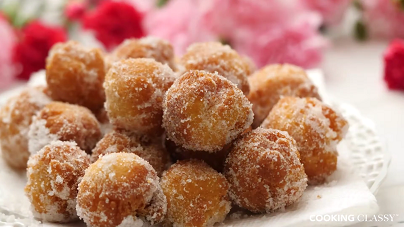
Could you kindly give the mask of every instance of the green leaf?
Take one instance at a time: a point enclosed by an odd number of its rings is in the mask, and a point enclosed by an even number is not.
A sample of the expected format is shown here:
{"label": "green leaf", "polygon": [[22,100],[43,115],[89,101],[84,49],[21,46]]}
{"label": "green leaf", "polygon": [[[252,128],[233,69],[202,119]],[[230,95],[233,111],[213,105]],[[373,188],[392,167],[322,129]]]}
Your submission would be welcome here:
{"label": "green leaf", "polygon": [[357,10],[362,11],[363,11],[364,8],[362,3],[361,0],[355,0],[353,3],[354,6]]}
{"label": "green leaf", "polygon": [[166,5],[169,0],[158,0],[157,3],[157,7],[160,8],[161,8],[165,5]]}
{"label": "green leaf", "polygon": [[231,46],[230,41],[229,40],[224,38],[220,38],[219,41],[220,42],[224,45],[228,45]]}
{"label": "green leaf", "polygon": [[10,22],[10,23],[14,25],[14,22],[16,19],[20,5],[20,2],[18,1],[14,1],[10,2],[10,1],[6,3],[3,2],[1,5],[1,9],[0,11],[7,17]]}
{"label": "green leaf", "polygon": [[366,26],[363,22],[359,20],[359,21],[356,22],[355,27],[355,36],[357,40],[362,41],[366,40],[368,37],[368,32]]}

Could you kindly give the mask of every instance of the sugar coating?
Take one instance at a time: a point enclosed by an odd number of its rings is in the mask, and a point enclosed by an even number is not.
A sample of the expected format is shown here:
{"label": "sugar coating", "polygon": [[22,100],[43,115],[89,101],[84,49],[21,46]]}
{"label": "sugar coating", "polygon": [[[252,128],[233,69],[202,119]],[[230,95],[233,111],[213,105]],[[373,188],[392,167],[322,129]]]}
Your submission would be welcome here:
{"label": "sugar coating", "polygon": [[29,149],[30,153],[34,154],[40,150],[43,147],[51,142],[56,140],[67,141],[75,141],[80,148],[88,152],[96,145],[101,136],[100,126],[96,118],[87,108],[70,104],[58,102],[52,102],[47,105],[33,117],[33,120],[28,133],[29,141]]}
{"label": "sugar coating", "polygon": [[273,107],[279,100],[282,96],[309,97],[313,97],[320,99],[317,89],[308,77],[304,69],[293,65],[285,64],[276,64],[267,66],[258,71],[248,78],[250,85],[250,91],[248,98],[253,105],[253,109],[255,117],[254,119],[253,126],[257,127],[262,123]]}
{"label": "sugar coating", "polygon": [[255,213],[270,212],[284,208],[296,202],[302,195],[307,186],[307,177],[304,171],[304,167],[300,162],[295,140],[286,133],[278,130],[258,128],[246,134],[236,142],[234,146],[226,160],[224,172],[227,179],[231,185],[229,194],[231,198],[237,205]]}
{"label": "sugar coating", "polygon": [[145,217],[147,221],[149,221],[152,225],[163,222],[167,213],[167,200],[160,185],[159,185],[152,198],[148,205],[143,209],[139,210],[139,215]]}
{"label": "sugar coating", "polygon": [[29,127],[32,121],[32,117],[49,102],[52,100],[44,93],[45,87],[41,86],[39,87],[28,87],[19,94],[9,99],[5,105],[0,109],[0,141],[2,156],[9,165],[15,168],[26,168],[29,155],[28,146],[28,135]]}
{"label": "sugar coating", "polygon": [[253,117],[252,105],[244,95],[241,90],[228,80],[217,73],[212,73],[196,70],[187,72],[177,79],[170,89],[167,91],[163,106],[164,110],[163,121],[163,126],[166,131],[167,137],[178,145],[191,150],[213,152],[223,149],[224,146],[232,141],[251,125]]}
{"label": "sugar coating", "polygon": [[161,127],[162,116],[163,114],[162,104],[164,96],[167,90],[172,84],[176,78],[172,70],[166,65],[164,65],[152,59],[140,58],[135,59],[128,59],[115,62],[107,74],[104,85],[107,99],[105,105],[110,121],[115,128],[122,129],[136,133],[140,135],[146,134],[152,136],[160,135],[163,131]]}
{"label": "sugar coating", "polygon": [[253,70],[248,62],[229,46],[228,45],[224,45],[218,42],[207,42],[203,43],[195,43],[188,47],[187,51],[181,59],[180,62],[185,71],[192,70],[204,70],[212,73],[216,72],[234,83],[246,95],[248,94],[250,89],[247,77]]}
{"label": "sugar coating", "polygon": [[133,58],[151,58],[163,64],[167,64],[172,70],[176,70],[174,59],[174,51],[172,45],[168,41],[155,37],[149,36],[144,38],[136,39],[128,39],[126,40],[116,48],[111,57],[112,61],[116,61],[124,59]]}
{"label": "sugar coating", "polygon": [[161,182],[161,186],[167,199],[167,220],[174,226],[212,226],[216,223],[222,222],[231,209],[231,203],[227,195],[228,193],[229,185],[224,176],[217,172],[202,161],[198,160],[187,160],[185,161],[180,161],[170,167],[163,175]]}
{"label": "sugar coating", "polygon": [[77,186],[84,174],[85,170],[90,164],[89,158],[85,152],[79,148],[75,142],[70,142],[54,141],[29,158],[27,172],[28,181],[24,191],[31,202],[31,206],[34,216],[42,221],[57,222],[69,222],[78,219],[75,208],[76,206]]}
{"label": "sugar coating", "polygon": [[297,146],[301,156],[301,161],[305,167],[305,171],[309,180],[309,184],[319,184],[324,182],[327,176],[331,175],[337,168],[337,143],[342,140],[348,129],[348,122],[337,112],[317,99],[313,98],[284,97],[275,105],[268,116],[263,123],[261,127],[268,128],[272,128],[286,131],[296,140]]}
{"label": "sugar coating", "polygon": [[93,149],[91,157],[91,161],[94,162],[101,156],[106,154],[123,152],[128,153],[133,153],[139,156],[149,162],[153,167],[156,171],[159,176],[161,176],[162,172],[168,168],[171,164],[170,155],[162,145],[161,142],[147,141],[143,139],[136,135],[131,135],[122,131],[115,130],[105,135],[100,141],[99,141],[94,149]]}
{"label": "sugar coating", "polygon": [[144,210],[145,207],[149,205],[159,187],[159,179],[154,169],[149,163],[133,153],[112,153],[101,157],[87,169],[83,178],[78,188],[77,204],[76,209],[79,216],[87,225],[95,227],[99,226],[107,227],[119,226],[126,218],[131,217],[134,221],[138,218],[136,216],[140,210]]}
{"label": "sugar coating", "polygon": [[55,100],[58,101],[68,102],[74,104],[82,105],[94,111],[96,111],[102,108],[105,100],[104,90],[102,88],[102,84],[104,80],[105,74],[104,56],[100,49],[88,49],[82,46],[78,43],[74,41],[70,41],[65,43],[60,43],[53,46],[46,61],[46,79],[50,92],[51,97]]}
{"label": "sugar coating", "polygon": [[142,220],[138,218],[135,219],[131,216],[127,216],[129,217],[124,218],[122,222],[116,227],[142,227],[144,223],[143,222]]}

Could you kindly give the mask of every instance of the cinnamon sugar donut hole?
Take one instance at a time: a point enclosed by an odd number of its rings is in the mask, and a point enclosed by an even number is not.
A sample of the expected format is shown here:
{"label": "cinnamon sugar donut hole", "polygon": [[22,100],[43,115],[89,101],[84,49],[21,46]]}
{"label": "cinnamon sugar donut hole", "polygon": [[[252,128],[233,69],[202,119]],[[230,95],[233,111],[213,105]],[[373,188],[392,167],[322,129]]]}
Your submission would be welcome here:
{"label": "cinnamon sugar donut hole", "polygon": [[[99,227],[114,227],[120,225],[136,226],[142,222],[137,215],[146,215],[146,218],[152,221],[152,224],[160,222],[165,215],[167,206],[166,198],[161,192],[159,184],[159,179],[154,169],[149,163],[133,153],[112,153],[101,157],[87,169],[83,178],[78,188],[77,203],[76,209],[79,216],[88,226]],[[151,212],[161,212],[152,214]]]}
{"label": "cinnamon sugar donut hole", "polygon": [[174,226],[193,226],[197,227],[208,226],[212,226],[216,223],[222,222],[231,209],[231,202],[229,201],[228,194],[229,185],[224,176],[217,172],[202,161],[198,160],[186,160],[184,161],[179,161],[163,174],[161,181],[161,186],[167,199],[167,221]]}
{"label": "cinnamon sugar donut hole", "polygon": [[174,52],[172,45],[166,40],[155,37],[150,36],[138,39],[127,39],[116,48],[113,53],[111,57],[112,61],[118,61],[123,59],[134,58],[151,58],[163,64],[167,64],[172,70],[176,70]]}
{"label": "cinnamon sugar donut hole", "polygon": [[89,153],[95,146],[99,139],[101,139],[101,132],[99,123],[91,111],[84,107],[67,103],[57,102],[51,102],[42,109],[33,119],[29,132],[29,150],[33,155],[43,147],[53,141],[59,140],[64,141],[73,141],[77,143],[79,147]]}
{"label": "cinnamon sugar donut hole", "polygon": [[253,109],[255,117],[253,124],[254,129],[262,123],[273,107],[277,103],[281,97],[285,96],[308,97],[314,97],[320,99],[317,89],[308,77],[304,69],[290,64],[273,64],[265,67],[258,71],[248,78],[250,85],[250,91],[248,98],[253,105]]}
{"label": "cinnamon sugar donut hole", "polygon": [[145,160],[150,163],[156,171],[159,176],[161,176],[162,172],[170,166],[171,162],[169,153],[166,150],[161,143],[152,141],[145,141],[140,138],[136,135],[130,135],[130,134],[115,130],[107,134],[99,141],[94,149],[93,149],[91,157],[91,161],[94,162],[101,156],[111,153],[118,153],[122,152],[129,153],[133,153],[137,155]]}
{"label": "cinnamon sugar donut hole", "polygon": [[250,90],[247,76],[253,72],[249,62],[245,58],[240,55],[228,45],[224,45],[218,42],[206,42],[204,43],[196,43],[189,46],[186,53],[181,57],[181,64],[185,71],[194,70],[204,70],[211,73],[215,73],[215,72],[233,82],[246,96]]}
{"label": "cinnamon sugar donut hole", "polygon": [[105,107],[111,123],[115,128],[130,131],[140,135],[157,136],[162,134],[163,130],[161,126],[163,111],[162,104],[165,93],[172,84],[176,78],[172,70],[166,65],[164,65],[152,59],[140,58],[135,59],[128,59],[115,62],[107,74],[104,85],[107,99]]}
{"label": "cinnamon sugar donut hole", "polygon": [[216,73],[212,73],[196,70],[187,72],[177,79],[171,88],[167,91],[163,106],[164,110],[163,123],[168,138],[183,148],[196,151],[216,152],[222,149],[251,125],[253,118],[252,106],[241,90],[228,80]]}
{"label": "cinnamon sugar donut hole", "polygon": [[23,169],[27,167],[28,158],[30,154],[28,148],[28,135],[29,127],[32,121],[32,117],[47,104],[52,101],[45,93],[45,87],[26,87],[20,94],[10,98],[0,111],[0,143],[2,155],[7,164],[14,168]]}
{"label": "cinnamon sugar donut hole", "polygon": [[296,140],[298,149],[300,153],[302,162],[309,180],[309,184],[320,184],[324,182],[327,176],[331,175],[337,168],[337,143],[342,140],[348,129],[348,122],[338,113],[315,98],[284,97],[277,103],[263,123],[261,127],[268,128],[272,128],[286,131]]}
{"label": "cinnamon sugar donut hole", "polygon": [[307,186],[307,177],[304,171],[303,165],[299,162],[299,153],[297,149],[295,140],[286,133],[281,131],[269,129],[258,128],[246,134],[236,142],[234,147],[226,160],[224,173],[231,186],[229,194],[232,200],[239,206],[255,213],[271,212],[283,208],[292,204],[299,200]]}
{"label": "cinnamon sugar donut hole", "polygon": [[41,221],[58,222],[62,223],[77,220],[76,209],[76,200],[78,183],[84,175],[85,170],[90,164],[88,155],[77,146],[75,142],[70,142],[54,141],[29,158],[27,172],[28,181],[24,191],[31,203],[32,210],[35,217]]}
{"label": "cinnamon sugar donut hole", "polygon": [[103,54],[100,49],[88,49],[73,40],[65,43],[60,43],[53,46],[46,61],[46,79],[51,97],[57,101],[61,101],[84,106],[93,111],[97,111],[102,108],[105,100],[105,94],[102,85],[105,75],[105,67]]}

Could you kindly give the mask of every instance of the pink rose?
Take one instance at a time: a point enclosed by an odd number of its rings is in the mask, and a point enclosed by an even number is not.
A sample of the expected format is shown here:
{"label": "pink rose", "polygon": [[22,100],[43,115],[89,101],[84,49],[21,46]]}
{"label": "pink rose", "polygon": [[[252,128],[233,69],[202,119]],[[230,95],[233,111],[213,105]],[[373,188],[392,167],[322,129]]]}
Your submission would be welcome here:
{"label": "pink rose", "polygon": [[205,27],[209,28],[230,43],[234,49],[250,57],[256,64],[259,67],[274,63],[291,63],[307,68],[316,66],[321,61],[322,53],[326,43],[318,31],[322,21],[318,13],[312,12],[295,4],[288,4],[287,2],[279,0],[258,0],[254,1],[244,0],[212,0],[203,2],[203,17]]}
{"label": "pink rose", "polygon": [[389,89],[396,90],[404,90],[404,40],[397,39],[397,40],[392,41],[386,50],[384,54],[384,79],[387,84]]}
{"label": "pink rose", "polygon": [[[307,68],[316,67],[322,59],[322,51],[326,46],[327,42],[323,37],[318,34],[317,29],[321,20],[315,17],[310,20],[305,20],[285,26],[276,27],[260,32],[261,31],[255,32],[253,31],[237,37],[233,43],[234,48],[244,55],[250,56],[258,67],[262,67],[268,64],[279,63],[288,63],[298,65]],[[250,40],[247,42],[244,40]]]}
{"label": "pink rose", "polygon": [[2,48],[0,52],[0,88],[4,88],[12,82],[14,78],[15,69],[12,62],[12,53],[13,47],[16,41],[16,37],[14,32],[12,28],[5,18],[0,14],[0,41]]}
{"label": "pink rose", "polygon": [[95,32],[95,37],[109,50],[112,49],[128,38],[139,38],[144,36],[145,34],[142,22],[144,15],[130,4],[122,1],[104,1],[90,12],[85,15],[82,20],[84,28]]}
{"label": "pink rose", "polygon": [[145,20],[145,26],[148,34],[165,38],[172,42],[179,55],[192,43],[204,41],[221,40],[229,42],[231,46],[242,54],[248,55],[259,67],[272,63],[293,63],[305,67],[312,67],[319,63],[325,43],[324,39],[319,35],[318,29],[321,23],[321,18],[319,14],[308,10],[297,4],[289,4],[283,0],[196,0],[192,1],[186,0],[170,0],[166,6],[151,13]]}
{"label": "pink rose", "polygon": [[291,13],[295,10],[294,6],[283,3],[279,0],[213,0],[205,1],[201,0],[200,3],[203,13],[204,26],[205,26],[224,37],[228,37],[236,35],[236,33],[244,32],[244,30],[257,31],[267,30],[269,26],[278,25],[283,25],[287,23],[291,20]]}
{"label": "pink rose", "polygon": [[163,8],[154,10],[145,17],[144,21],[144,25],[147,34],[163,38],[171,42],[174,47],[176,54],[183,54],[189,45],[195,42],[218,40],[217,36],[201,24],[201,13],[197,1],[183,0],[170,0]]}
{"label": "pink rose", "polygon": [[404,9],[399,1],[391,0],[362,0],[363,10],[363,18],[366,25],[371,36],[381,37],[386,38],[393,38],[395,37],[404,38]]}
{"label": "pink rose", "polygon": [[333,25],[341,21],[346,10],[349,7],[353,0],[299,0],[303,7],[306,7],[307,9],[315,11],[321,14],[325,24],[329,25]]}
{"label": "pink rose", "polygon": [[67,4],[64,11],[65,14],[68,19],[73,21],[75,20],[79,20],[83,17],[86,12],[87,8],[87,3],[83,1],[71,1],[67,3]]}

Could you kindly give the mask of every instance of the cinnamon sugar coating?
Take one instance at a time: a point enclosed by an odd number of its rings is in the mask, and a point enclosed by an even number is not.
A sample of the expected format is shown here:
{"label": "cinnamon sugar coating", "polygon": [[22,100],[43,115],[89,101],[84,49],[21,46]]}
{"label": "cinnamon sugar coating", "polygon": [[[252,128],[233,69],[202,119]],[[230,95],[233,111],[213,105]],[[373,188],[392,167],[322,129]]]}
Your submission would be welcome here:
{"label": "cinnamon sugar coating", "polygon": [[77,143],[79,147],[89,153],[95,146],[98,141],[101,137],[101,132],[99,123],[91,111],[84,107],[76,105],[59,102],[51,102],[42,109],[33,119],[29,132],[29,149],[32,154],[36,153],[43,147],[53,141],[59,140],[64,141],[73,141]]}
{"label": "cinnamon sugar coating", "polygon": [[274,107],[261,126],[267,128],[272,128],[286,131],[296,140],[298,149],[300,153],[302,162],[309,180],[309,184],[320,184],[324,182],[327,176],[331,175],[337,168],[337,143],[342,140],[348,129],[348,123],[340,114],[318,100],[313,98],[284,97]]}
{"label": "cinnamon sugar coating", "polygon": [[[133,153],[112,153],[101,157],[87,169],[83,178],[78,188],[77,205],[77,212],[79,216],[87,225],[97,227],[114,227],[119,225],[124,222],[132,223],[137,220],[139,215],[146,215],[154,224],[162,220],[156,217],[164,217],[166,210],[166,202],[165,197],[158,192],[159,188],[159,179],[154,169],[149,163]],[[161,213],[151,214],[152,211]]]}
{"label": "cinnamon sugar coating", "polygon": [[85,170],[90,164],[88,155],[77,146],[75,142],[70,142],[54,141],[29,158],[27,172],[28,181],[25,188],[25,192],[31,203],[32,210],[35,217],[41,221],[58,222],[70,222],[78,219],[75,209],[76,205],[77,187],[79,183],[84,175]]}
{"label": "cinnamon sugar coating", "polygon": [[167,90],[174,83],[175,76],[172,70],[166,65],[164,65],[152,59],[139,58],[137,59],[128,59],[115,62],[107,74],[104,85],[107,99],[105,107],[111,123],[115,128],[130,131],[142,135],[157,136],[162,134],[161,124],[163,112],[162,104],[164,96]]}
{"label": "cinnamon sugar coating", "polygon": [[0,141],[2,156],[7,163],[12,167],[22,169],[27,167],[28,158],[30,154],[28,148],[28,135],[29,127],[32,121],[32,117],[47,104],[52,100],[45,94],[45,87],[28,87],[19,94],[9,99],[5,105],[0,109]]}
{"label": "cinnamon sugar coating", "polygon": [[166,131],[167,137],[173,141],[178,145],[190,150],[201,151],[214,152],[222,149],[251,125],[253,118],[253,114],[250,103],[241,91],[235,85],[225,78],[216,73],[212,73],[196,70],[198,71],[188,71],[178,78],[172,86],[167,92],[163,106],[164,110],[163,121],[163,126]]}
{"label": "cinnamon sugar coating", "polygon": [[46,79],[51,97],[57,101],[61,101],[84,106],[93,111],[97,111],[102,108],[105,100],[105,94],[102,85],[105,75],[104,56],[100,49],[88,49],[82,46],[78,43],[74,41],[70,41],[65,43],[60,43],[53,46],[46,61]]}
{"label": "cinnamon sugar coating", "polygon": [[188,47],[187,51],[181,59],[180,62],[185,71],[194,70],[204,70],[211,73],[215,73],[215,72],[229,80],[236,85],[246,96],[250,90],[247,76],[253,72],[253,69],[248,61],[229,46],[228,45],[224,45],[218,42],[206,42],[204,43],[195,43]]}
{"label": "cinnamon sugar coating", "polygon": [[128,39],[126,40],[116,48],[112,54],[111,59],[112,61],[116,61],[124,59],[133,58],[151,58],[163,64],[167,64],[172,70],[176,70],[174,58],[174,51],[172,45],[168,41],[158,38],[148,36],[150,37],[146,37],[138,39]]}
{"label": "cinnamon sugar coating", "polygon": [[255,117],[253,124],[254,129],[262,123],[273,107],[277,103],[281,97],[285,96],[308,97],[314,97],[320,99],[317,89],[308,77],[304,69],[293,65],[285,64],[276,64],[267,66],[258,71],[248,78],[250,85],[250,91],[248,98],[253,105],[253,109]]}
{"label": "cinnamon sugar coating", "polygon": [[208,226],[212,226],[216,223],[223,221],[230,210],[231,206],[227,193],[228,193],[229,185],[224,176],[217,172],[202,161],[198,160],[186,160],[184,161],[179,161],[163,174],[161,181],[161,186],[167,198],[167,221],[174,226],[193,226],[197,227]]}
{"label": "cinnamon sugar coating", "polygon": [[299,153],[297,149],[295,140],[286,133],[281,131],[269,129],[258,128],[246,134],[236,142],[227,159],[226,160],[224,173],[231,186],[230,189],[230,197],[237,205],[256,213],[270,212],[287,207],[299,200],[307,186],[307,178],[302,164],[299,159]]}

